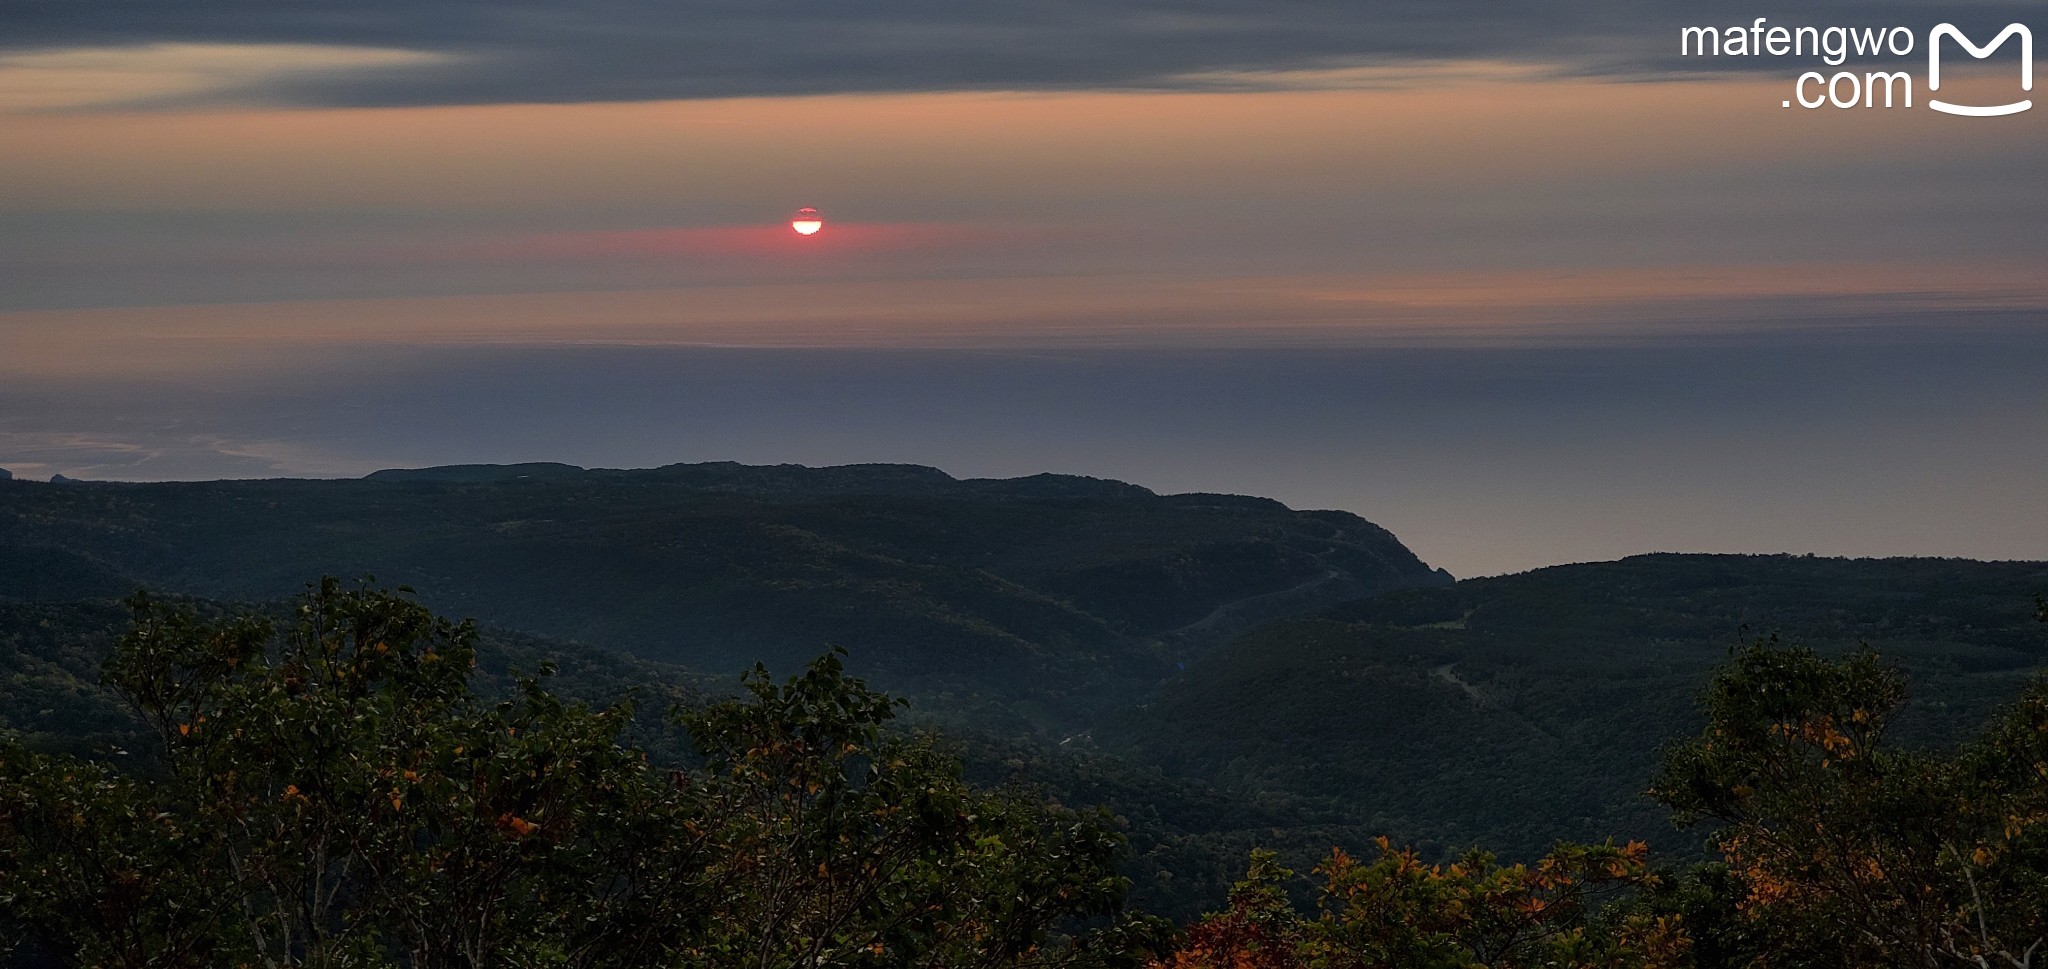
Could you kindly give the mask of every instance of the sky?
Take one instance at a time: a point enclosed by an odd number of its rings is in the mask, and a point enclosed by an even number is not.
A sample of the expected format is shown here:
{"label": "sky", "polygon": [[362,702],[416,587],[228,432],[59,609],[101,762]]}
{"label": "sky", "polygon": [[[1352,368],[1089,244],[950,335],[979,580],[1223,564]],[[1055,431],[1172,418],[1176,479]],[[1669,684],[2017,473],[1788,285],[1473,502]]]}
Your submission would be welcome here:
{"label": "sky", "polygon": [[[1121,478],[1163,491],[1235,491],[1354,511],[1391,528],[1430,563],[1470,576],[1657,550],[2048,558],[2048,108],[1989,119],[1942,114],[1928,100],[1988,105],[2024,97],[2011,45],[1978,62],[1949,48],[1938,92],[1927,87],[1927,31],[1944,21],[1985,42],[2009,21],[2048,30],[2037,3],[1801,3],[1778,8],[1597,2],[924,2],[578,3],[452,0],[66,4],[0,2],[0,463],[18,476],[137,480],[356,475],[383,467],[532,459],[617,467],[695,461],[928,463],[964,477],[1053,471]],[[1907,27],[1911,56],[1679,56],[1682,26],[1748,26],[1761,14],[1774,26]],[[1807,72],[1908,71],[1915,107],[1799,107]],[[826,230],[804,239],[785,223],[804,204],[823,210]]]}

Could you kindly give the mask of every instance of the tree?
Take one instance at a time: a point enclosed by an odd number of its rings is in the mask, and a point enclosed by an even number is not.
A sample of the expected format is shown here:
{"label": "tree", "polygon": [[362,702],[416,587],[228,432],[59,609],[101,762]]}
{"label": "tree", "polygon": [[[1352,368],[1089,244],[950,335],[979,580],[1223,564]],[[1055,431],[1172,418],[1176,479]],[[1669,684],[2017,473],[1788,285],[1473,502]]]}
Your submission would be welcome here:
{"label": "tree", "polygon": [[1246,877],[1233,886],[1225,911],[1204,917],[1189,928],[1185,939],[1164,965],[1176,969],[1301,969],[1307,965],[1305,951],[1307,924],[1291,906],[1282,884],[1295,873],[1279,865],[1274,851],[1253,850]]}
{"label": "tree", "polygon": [[1268,853],[1254,853],[1250,874],[1233,892],[1229,909],[1195,923],[1169,965],[1176,969],[1514,969],[1525,967],[1570,967],[1574,969],[1646,969],[1684,965],[1690,944],[1678,918],[1639,912],[1603,912],[1603,902],[1657,886],[1643,844],[1589,846],[1561,844],[1534,866],[1498,864],[1492,856],[1477,850],[1450,864],[1426,864],[1413,849],[1397,848],[1381,837],[1375,860],[1361,863],[1339,848],[1316,870],[1322,877],[1318,918],[1302,917],[1289,906],[1279,885],[1288,875]]}
{"label": "tree", "polygon": [[[1021,792],[979,792],[961,781],[959,763],[935,751],[930,741],[886,732],[898,702],[847,677],[835,652],[779,685],[758,665],[744,680],[750,699],[720,704],[687,720],[709,767],[701,783],[718,848],[713,870],[721,892],[708,942],[692,956],[747,967],[843,965],[972,967],[1132,961],[1129,945],[1150,937],[1150,920],[1118,918],[1128,882],[1113,870],[1120,841],[1105,815],[1052,810]],[[1047,944],[1055,929],[1077,917],[1111,920],[1112,928],[1084,940]]]}
{"label": "tree", "polygon": [[[688,716],[706,765],[701,771],[659,767],[619,740],[631,708],[565,704],[544,687],[545,668],[497,703],[470,692],[476,630],[437,617],[404,594],[322,581],[282,626],[254,615],[211,622],[144,596],[104,675],[159,738],[149,768],[131,773],[0,743],[0,925],[13,925],[72,964],[131,967],[269,966],[560,967],[1110,964],[1127,955],[1145,923],[1120,916],[1124,882],[1112,871],[1119,840],[1102,819],[1049,807],[1020,793],[975,791],[929,745],[882,729],[896,702],[845,676],[835,655],[778,687],[759,669],[746,680],[751,696]],[[1087,918],[1097,930],[1062,942],[1058,932]]]}
{"label": "tree", "polygon": [[1702,735],[1672,750],[1652,793],[1675,810],[1681,823],[1715,822],[1713,838],[1733,878],[1741,929],[1751,938],[1754,965],[2028,968],[2041,964],[2048,934],[2048,684],[2036,683],[1975,742],[1950,753],[1900,750],[1885,743],[1885,729],[1907,697],[1903,677],[1866,651],[1834,661],[1770,639],[1742,648],[1714,680],[1703,701],[1708,723]]}
{"label": "tree", "polygon": [[345,590],[329,579],[302,600],[285,628],[253,615],[204,623],[188,611],[137,596],[134,623],[103,672],[158,737],[154,769],[140,777],[10,747],[0,754],[0,870],[13,890],[0,899],[10,916],[80,963],[132,966],[633,965],[664,951],[701,921],[689,875],[706,845],[681,834],[699,806],[616,740],[630,710],[566,706],[529,678],[514,698],[492,706],[468,692],[476,631],[438,618],[406,597],[369,589]]}

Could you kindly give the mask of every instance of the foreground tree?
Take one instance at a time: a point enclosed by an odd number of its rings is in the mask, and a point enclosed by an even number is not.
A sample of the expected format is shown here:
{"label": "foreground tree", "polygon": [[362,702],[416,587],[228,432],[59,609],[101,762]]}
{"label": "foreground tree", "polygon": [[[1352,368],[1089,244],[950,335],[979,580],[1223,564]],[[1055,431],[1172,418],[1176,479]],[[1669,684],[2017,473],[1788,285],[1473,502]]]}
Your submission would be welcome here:
{"label": "foreground tree", "polygon": [[1290,873],[1278,866],[1270,853],[1255,853],[1247,879],[1236,886],[1228,909],[1190,926],[1186,941],[1166,965],[1178,969],[1530,969],[1655,969],[1685,965],[1690,944],[1678,919],[1618,908],[1603,910],[1602,903],[1658,886],[1642,844],[1589,846],[1562,844],[1534,866],[1502,865],[1481,851],[1446,865],[1424,863],[1412,849],[1395,848],[1382,837],[1374,860],[1361,863],[1339,849],[1316,871],[1322,876],[1319,918],[1302,917],[1291,908],[1280,885]]}
{"label": "foreground tree", "polygon": [[[958,763],[927,745],[882,731],[898,702],[845,677],[837,655],[828,655],[779,686],[759,667],[745,679],[751,700],[718,705],[688,723],[709,765],[701,784],[706,814],[716,828],[712,871],[718,889],[711,929],[689,955],[732,965],[783,966],[879,965],[964,967],[1135,962],[1126,951],[1153,934],[1149,920],[1116,918],[1128,883],[1113,870],[1120,841],[1105,815],[1053,810],[1021,794],[978,792],[962,782]],[[1110,927],[1085,939],[1048,947],[1049,934],[1078,915],[1109,921]]]}
{"label": "foreground tree", "polygon": [[1736,932],[1755,966],[2027,968],[2048,964],[2048,702],[2048,686],[2038,683],[1993,721],[1978,740],[1953,753],[1902,750],[1885,743],[1885,730],[1906,697],[1903,678],[1867,651],[1836,661],[1768,639],[1741,650],[1715,679],[1704,702],[1709,724],[1699,737],[1673,750],[1654,791],[1685,823],[1712,821],[1735,897]]}
{"label": "foreground tree", "polygon": [[[531,678],[507,701],[487,703],[469,691],[476,630],[438,618],[405,596],[325,582],[303,599],[285,628],[253,616],[212,622],[144,598],[105,673],[159,739],[149,770],[130,773],[0,743],[0,926],[12,926],[70,965],[138,967],[269,966],[1001,966],[1117,963],[1146,926],[1118,914],[1125,885],[1110,866],[1119,842],[1102,819],[966,786],[953,763],[918,741],[883,730],[895,703],[847,676],[833,655],[779,686],[758,670],[748,680],[750,696],[689,717],[707,766],[690,772],[657,767],[619,740],[630,710],[565,704]],[[1076,940],[1056,935],[1080,918],[1107,926]]]}
{"label": "foreground tree", "polygon": [[1308,923],[1294,910],[1281,884],[1294,873],[1279,865],[1276,854],[1268,850],[1254,850],[1251,855],[1247,876],[1233,886],[1225,911],[1207,915],[1188,928],[1185,938],[1169,960],[1155,965],[1154,969],[1294,969],[1305,966]]}

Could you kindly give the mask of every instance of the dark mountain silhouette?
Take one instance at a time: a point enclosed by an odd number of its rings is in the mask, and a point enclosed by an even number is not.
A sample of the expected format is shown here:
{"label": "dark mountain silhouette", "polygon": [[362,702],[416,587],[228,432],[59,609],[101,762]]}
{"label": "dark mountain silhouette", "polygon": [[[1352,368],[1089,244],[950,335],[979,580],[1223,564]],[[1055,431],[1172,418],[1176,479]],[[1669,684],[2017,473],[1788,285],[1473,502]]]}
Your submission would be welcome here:
{"label": "dark mountain silhouette", "polygon": [[361,480],[123,484],[0,482],[0,723],[43,747],[99,755],[122,746],[136,725],[96,682],[97,666],[127,615],[115,600],[135,589],[273,604],[318,575],[374,573],[453,615],[480,617],[490,628],[485,677],[504,690],[512,670],[557,662],[564,693],[601,702],[637,690],[650,748],[674,749],[660,734],[662,699],[732,689],[734,673],[758,659],[786,674],[833,643],[850,648],[853,665],[913,699],[911,722],[941,729],[960,745],[977,782],[1026,781],[1064,804],[1108,806],[1127,820],[1135,851],[1127,864],[1146,906],[1183,916],[1219,900],[1253,846],[1272,846],[1303,871],[1331,846],[1385,833],[1441,853],[1479,843],[1528,860],[1560,838],[1642,837],[1682,854],[1698,844],[1641,795],[1663,744],[1699,728],[1693,700],[1734,643],[1773,632],[1837,653],[1866,642],[1911,671],[1915,695],[1901,735],[1920,744],[1954,739],[2020,688],[2048,656],[2032,598],[2048,588],[2048,564],[1925,559],[1853,560],[1782,556],[1656,555],[1449,583],[1376,525],[1344,512],[1297,512],[1264,498],[1156,494],[1125,483],[1065,476],[966,481],[916,466],[762,467],[716,463],[624,472],[535,464],[385,471]]}
{"label": "dark mountain silhouette", "polygon": [[508,627],[589,642],[710,672],[733,672],[758,660],[787,669],[833,645],[849,649],[853,666],[887,687],[932,699],[934,707],[1000,707],[1044,725],[1070,729],[1164,679],[1176,665],[1258,622],[1400,587],[1449,584],[1382,528],[1347,512],[1295,512],[1276,502],[1230,495],[1159,495],[1127,483],[1063,475],[966,481],[917,465],[765,466],[713,463],[640,470],[586,470],[558,464],[463,466],[377,472],[363,479],[45,486],[12,481],[0,493],[0,545],[22,562],[15,584],[47,585],[55,574],[28,559],[59,555],[87,595],[121,583],[242,602],[279,599],[320,573],[415,586],[436,609]]}
{"label": "dark mountain silhouette", "polygon": [[1285,795],[1295,803],[1345,811],[1367,828],[1426,838],[1447,849],[1477,842],[1529,858],[1560,838],[1641,837],[1666,846],[1675,842],[1666,812],[1642,796],[1663,744],[1699,729],[1694,700],[1734,644],[1773,633],[1833,654],[1868,645],[1910,672],[1915,695],[1898,735],[1921,744],[1956,739],[2014,696],[2048,657],[2048,638],[2034,618],[2034,596],[2048,589],[2048,563],[1662,554],[1462,581],[1448,588],[1402,590],[1258,629],[1197,660],[1148,704],[1134,707],[1092,731],[1099,747],[1246,795]]}

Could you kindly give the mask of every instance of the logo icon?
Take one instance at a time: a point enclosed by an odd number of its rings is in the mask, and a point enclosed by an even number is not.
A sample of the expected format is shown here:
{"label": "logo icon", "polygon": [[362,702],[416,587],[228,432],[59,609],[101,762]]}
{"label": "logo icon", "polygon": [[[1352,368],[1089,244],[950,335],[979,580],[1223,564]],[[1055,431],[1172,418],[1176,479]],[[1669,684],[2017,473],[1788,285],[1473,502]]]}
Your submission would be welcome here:
{"label": "logo icon", "polygon": [[[1980,46],[1972,41],[1951,23],[1941,23],[1929,33],[1929,67],[1927,85],[1929,93],[1940,89],[1941,42],[1944,37],[1952,39],[1974,58],[1984,59],[2016,34],[2019,38],[2021,69],[2021,90],[2032,91],[2033,40],[2030,29],[2021,23],[2010,24],[1988,44]],[[1930,98],[1928,107],[1945,113],[1974,117],[1989,117],[2013,114],[2029,110],[2033,106],[2030,98],[1994,106],[1960,105]]]}

